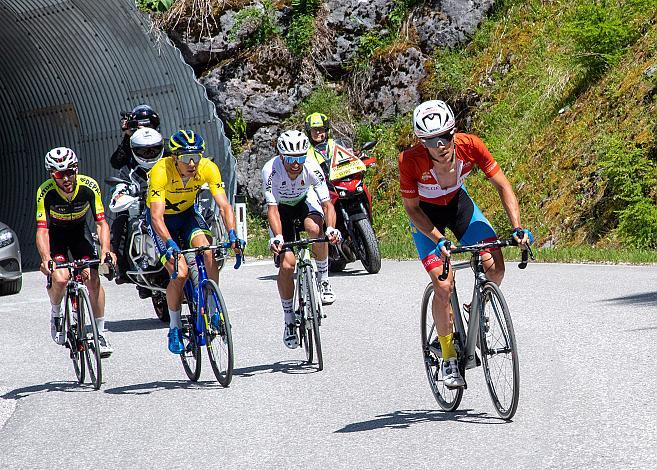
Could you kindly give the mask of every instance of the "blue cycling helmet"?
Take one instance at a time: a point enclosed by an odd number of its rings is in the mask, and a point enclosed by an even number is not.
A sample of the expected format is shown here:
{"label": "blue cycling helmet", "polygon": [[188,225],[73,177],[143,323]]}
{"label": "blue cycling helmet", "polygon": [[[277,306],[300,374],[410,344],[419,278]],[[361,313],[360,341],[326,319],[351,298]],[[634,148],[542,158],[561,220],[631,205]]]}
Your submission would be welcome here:
{"label": "blue cycling helmet", "polygon": [[205,151],[206,147],[204,140],[200,135],[192,130],[178,130],[169,138],[169,149],[173,155],[179,155],[193,153],[202,153]]}

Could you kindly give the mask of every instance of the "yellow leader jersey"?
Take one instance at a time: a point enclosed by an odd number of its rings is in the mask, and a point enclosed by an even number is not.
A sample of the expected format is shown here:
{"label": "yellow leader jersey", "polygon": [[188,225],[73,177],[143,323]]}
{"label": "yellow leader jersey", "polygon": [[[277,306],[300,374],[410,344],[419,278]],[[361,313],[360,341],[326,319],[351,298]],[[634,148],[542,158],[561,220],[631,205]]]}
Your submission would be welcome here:
{"label": "yellow leader jersey", "polygon": [[174,157],[166,157],[159,160],[151,169],[149,175],[149,183],[147,201],[147,206],[150,207],[152,202],[165,202],[165,215],[179,214],[193,206],[197,193],[206,182],[213,196],[219,193],[225,193],[220,171],[216,164],[207,158],[201,158],[197,166],[197,174],[184,183],[180,174],[176,168]]}

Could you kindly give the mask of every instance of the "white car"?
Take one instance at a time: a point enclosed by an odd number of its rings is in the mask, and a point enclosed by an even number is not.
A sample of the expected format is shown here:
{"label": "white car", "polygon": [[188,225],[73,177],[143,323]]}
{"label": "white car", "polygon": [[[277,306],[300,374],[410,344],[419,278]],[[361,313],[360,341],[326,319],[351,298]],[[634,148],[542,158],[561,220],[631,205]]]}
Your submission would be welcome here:
{"label": "white car", "polygon": [[22,285],[22,270],[20,249],[18,239],[16,233],[5,224],[0,221],[0,295],[9,295],[18,293],[21,289]]}

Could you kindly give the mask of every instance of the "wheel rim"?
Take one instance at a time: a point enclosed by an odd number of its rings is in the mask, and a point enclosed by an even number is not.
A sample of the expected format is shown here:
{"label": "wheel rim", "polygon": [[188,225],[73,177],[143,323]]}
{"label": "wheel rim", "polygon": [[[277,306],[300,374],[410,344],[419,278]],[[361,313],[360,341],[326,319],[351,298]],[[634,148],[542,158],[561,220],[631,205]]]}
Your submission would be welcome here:
{"label": "wheel rim", "polygon": [[197,381],[200,375],[201,365],[200,348],[197,343],[193,327],[191,323],[191,315],[184,315],[182,318],[182,331],[184,350],[180,355],[184,370],[191,381]]}
{"label": "wheel rim", "polygon": [[80,288],[79,304],[80,312],[80,316],[85,324],[83,330],[83,345],[84,355],[90,380],[96,391],[100,388],[102,380],[102,365],[99,347],[98,332],[90,301],[86,290]]}
{"label": "wheel rim", "polygon": [[[228,386],[232,378],[233,366],[233,356],[232,333],[228,313],[220,293],[216,291],[213,284],[208,283],[206,289],[206,311],[209,319],[208,326],[209,326],[206,346],[211,364],[217,380],[224,386]],[[215,322],[215,318],[219,320]]]}
{"label": "wheel rim", "polygon": [[483,310],[481,320],[481,342],[485,376],[491,397],[499,415],[508,420],[515,412],[517,406],[518,390],[518,370],[517,353],[515,347],[512,325],[508,325],[504,314],[506,307],[501,299],[491,290],[487,290],[484,294]]}

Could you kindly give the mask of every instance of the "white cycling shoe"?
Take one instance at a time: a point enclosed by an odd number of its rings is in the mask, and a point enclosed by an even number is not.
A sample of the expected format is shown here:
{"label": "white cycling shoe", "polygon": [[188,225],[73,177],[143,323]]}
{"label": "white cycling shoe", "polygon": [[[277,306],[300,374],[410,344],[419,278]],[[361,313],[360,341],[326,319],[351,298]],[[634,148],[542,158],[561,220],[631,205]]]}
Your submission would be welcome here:
{"label": "white cycling shoe", "polygon": [[450,358],[443,361],[441,366],[443,379],[444,384],[447,388],[452,389],[464,387],[465,383],[463,378],[460,373],[457,360],[456,358]]}
{"label": "white cycling shoe", "polygon": [[101,358],[106,358],[110,356],[114,351],[107,338],[103,333],[99,332],[98,337],[99,346],[99,350]]}
{"label": "white cycling shoe", "polygon": [[335,295],[330,284],[328,280],[321,281],[319,287],[321,300],[323,305],[329,305],[335,302]]}
{"label": "white cycling shoe", "polygon": [[54,342],[59,345],[65,345],[66,335],[64,327],[64,316],[51,316],[50,325],[51,332],[51,336]]}
{"label": "white cycling shoe", "polygon": [[295,349],[299,347],[299,339],[296,327],[294,323],[289,324],[285,324],[284,329],[283,337],[283,341],[286,347],[290,349]]}

